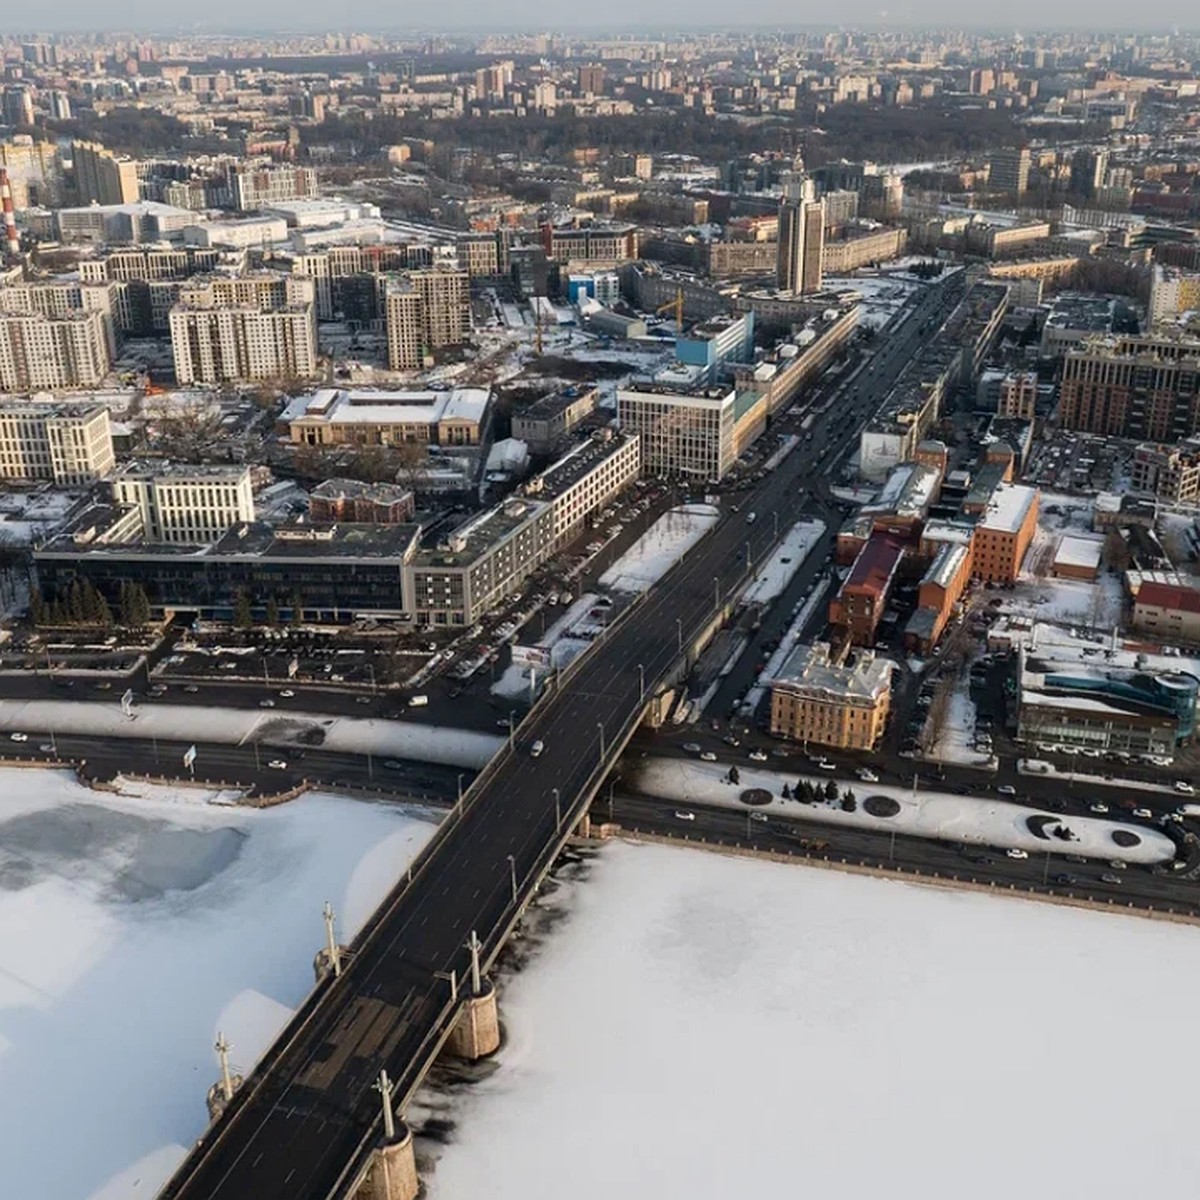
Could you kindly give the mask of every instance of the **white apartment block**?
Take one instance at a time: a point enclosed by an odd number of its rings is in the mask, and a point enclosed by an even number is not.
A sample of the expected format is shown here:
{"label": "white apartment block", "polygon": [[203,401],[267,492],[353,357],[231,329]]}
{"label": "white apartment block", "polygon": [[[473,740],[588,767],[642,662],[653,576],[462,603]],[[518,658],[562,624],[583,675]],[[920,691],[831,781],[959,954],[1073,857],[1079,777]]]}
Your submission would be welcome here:
{"label": "white apartment block", "polygon": [[618,423],[622,432],[640,438],[642,474],[694,477],[703,480],[720,480],[735,462],[735,390],[722,388],[710,388],[695,392],[682,393],[649,384],[645,387],[617,390]]}
{"label": "white apartment block", "polygon": [[64,486],[80,486],[96,482],[112,471],[115,463],[108,409],[101,405],[44,404],[30,401],[10,401],[0,405],[0,479],[15,481],[49,480]]}
{"label": "white apartment block", "polygon": [[116,357],[116,330],[120,325],[118,314],[120,303],[117,285],[108,282],[90,283],[72,279],[60,279],[45,282],[12,284],[0,290],[0,306],[4,311],[37,314],[60,319],[79,312],[98,312],[104,315],[109,356]]}
{"label": "white apartment block", "polygon": [[98,258],[81,260],[78,267],[82,283],[92,283],[167,280],[181,280],[200,272],[213,270],[221,263],[223,251],[197,247],[178,248],[168,247],[149,247],[140,249],[117,250]]}
{"label": "white apartment block", "polygon": [[131,464],[112,480],[113,498],[117,502],[134,506],[139,510],[147,540],[160,543],[192,544],[215,541],[236,524],[255,521],[255,511],[249,467],[204,466],[161,464]]}
{"label": "white apartment block", "polygon": [[111,360],[109,349],[111,317],[99,311],[74,312],[61,317],[49,317],[39,313],[0,311],[0,391],[23,392],[95,387],[101,383],[109,371]]}
{"label": "white apartment block", "polygon": [[192,308],[215,309],[230,307],[252,307],[267,311],[287,306],[312,305],[315,300],[315,284],[313,280],[277,272],[264,271],[238,276],[205,276],[189,280],[179,291],[179,302]]}
{"label": "white apartment block", "polygon": [[388,347],[388,366],[393,371],[417,369],[424,363],[425,345],[422,324],[422,313],[423,307],[421,297],[407,280],[393,280],[388,283],[385,299],[385,310]]}
{"label": "white apartment block", "polygon": [[316,323],[312,304],[290,306],[264,312],[255,307],[199,308],[180,303],[171,310],[169,320],[176,377],[181,386],[195,383],[218,384],[225,382],[312,377],[318,373]]}
{"label": "white apartment block", "polygon": [[389,367],[394,370],[414,369],[421,366],[427,354],[438,348],[462,344],[466,341],[470,330],[470,307],[469,274],[465,269],[430,268],[410,272],[387,280],[384,303],[389,343]]}

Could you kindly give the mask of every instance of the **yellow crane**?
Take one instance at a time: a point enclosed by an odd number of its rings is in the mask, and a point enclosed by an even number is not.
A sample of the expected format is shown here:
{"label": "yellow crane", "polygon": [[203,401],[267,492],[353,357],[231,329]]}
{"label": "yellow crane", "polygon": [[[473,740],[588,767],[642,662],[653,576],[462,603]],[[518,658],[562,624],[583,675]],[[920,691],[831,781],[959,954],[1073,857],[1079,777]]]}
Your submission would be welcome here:
{"label": "yellow crane", "polygon": [[655,315],[660,315],[668,311],[673,310],[675,314],[675,321],[678,335],[683,333],[683,317],[684,295],[681,286],[677,291],[674,299],[664,304],[655,310]]}

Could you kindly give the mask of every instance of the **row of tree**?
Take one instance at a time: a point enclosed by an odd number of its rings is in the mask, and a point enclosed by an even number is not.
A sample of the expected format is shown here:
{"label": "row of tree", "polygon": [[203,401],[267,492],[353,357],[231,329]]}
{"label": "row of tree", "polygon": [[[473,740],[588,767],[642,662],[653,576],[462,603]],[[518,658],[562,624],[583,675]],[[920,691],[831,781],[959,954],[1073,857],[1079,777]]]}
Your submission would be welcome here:
{"label": "row of tree", "polygon": [[[255,625],[254,614],[254,602],[249,593],[240,589],[236,594],[234,602],[234,623],[236,627],[246,629]],[[273,595],[267,598],[264,605],[264,618],[261,623],[272,628],[279,628],[283,623],[280,601]],[[293,592],[289,600],[290,609],[289,624],[295,627],[301,623],[303,610],[302,601],[298,592]]]}
{"label": "row of tree", "polygon": [[116,615],[106,598],[90,581],[75,579],[62,594],[48,598],[38,589],[33,590],[30,597],[30,613],[35,624],[39,626],[75,626],[111,629],[118,625],[127,628],[142,628],[151,621],[150,603],[144,587],[126,580],[119,589]]}

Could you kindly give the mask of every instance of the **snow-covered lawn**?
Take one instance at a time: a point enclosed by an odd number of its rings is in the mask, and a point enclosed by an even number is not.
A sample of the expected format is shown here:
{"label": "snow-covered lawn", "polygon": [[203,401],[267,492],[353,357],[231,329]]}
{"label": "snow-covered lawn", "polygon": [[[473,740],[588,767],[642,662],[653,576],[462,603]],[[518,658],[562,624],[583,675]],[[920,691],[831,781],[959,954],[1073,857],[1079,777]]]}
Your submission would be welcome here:
{"label": "snow-covered lawn", "polygon": [[715,524],[719,517],[718,509],[708,504],[691,504],[671,509],[661,517],[600,577],[599,584],[610,589],[634,594],[646,591],[655,583]]}
{"label": "snow-covered lawn", "polygon": [[106,1200],[152,1197],[206,1126],[205,1095],[218,1073],[212,1046],[218,1030],[227,1036],[235,1069],[245,1074],[313,984],[312,958],[323,942],[322,903],[333,902],[344,941],[359,928],[432,833],[433,823],[410,810],[313,794],[269,811],[206,805],[203,793],[180,787],[127,799],[85,789],[67,773],[0,768],[0,1143],[4,1147],[0,1195],[80,1200],[103,1193]]}
{"label": "snow-covered lawn", "polygon": [[974,766],[987,766],[992,761],[990,755],[975,750],[973,746],[976,707],[969,695],[969,680],[965,677],[957,681],[955,689],[950,696],[945,718],[935,746],[927,757],[939,761]]}
{"label": "snow-covered lawn", "polygon": [[567,1194],[574,1200],[817,1196],[848,1200],[884,1195],[905,1200],[1010,1200],[1016,1196],[1088,1197],[1092,1200],[1191,1194],[1200,1163],[1188,1104],[1147,1103],[1147,1096],[1178,1097],[1184,1064],[1167,1037],[1152,1055],[1144,1034],[1123,1038],[1111,1015],[1142,1010],[1151,995],[1168,1011],[1185,1008],[1200,981],[1197,930],[1165,923],[655,846],[606,846],[585,884],[566,888],[566,919],[501,995],[507,1039],[494,1074],[451,1098],[452,1137],[426,1181],[431,1200],[484,1196],[500,1200]]}
{"label": "snow-covered lawn", "polygon": [[754,580],[742,597],[745,603],[769,603],[781,595],[825,531],[825,523],[815,519],[802,519],[790,528],[769,559],[757,571]]}
{"label": "snow-covered lawn", "polygon": [[157,703],[134,706],[132,719],[124,717],[117,700],[92,702],[0,700],[0,730],[33,734],[68,733],[110,737],[129,737],[239,745],[257,740],[263,746],[319,745],[323,749],[350,753],[371,754],[480,769],[497,750],[503,739],[489,734],[389,720],[348,718],[275,709],[271,710],[217,709]]}
{"label": "snow-covered lawn", "polygon": [[[838,801],[809,804],[780,798],[784,784],[794,790],[799,773],[782,774],[738,761],[739,783],[728,783],[729,764],[647,757],[627,767],[629,786],[638,792],[680,803],[714,804],[746,810],[739,796],[748,789],[765,789],[774,799],[754,810],[772,814],[881,831],[895,830],[906,835],[1004,848],[1017,848],[1040,854],[1051,852],[1150,864],[1174,859],[1175,844],[1161,832],[1139,825],[1088,817],[1056,817],[1035,808],[1003,800],[954,795],[919,789],[915,796],[907,789],[881,784],[864,784],[856,779],[837,781],[840,793],[849,788],[857,799],[853,812],[843,811]],[[822,786],[829,780],[820,772],[802,773]],[[1074,836],[1063,841],[1054,831],[1064,825]],[[868,810],[872,796],[883,801],[874,814]]]}

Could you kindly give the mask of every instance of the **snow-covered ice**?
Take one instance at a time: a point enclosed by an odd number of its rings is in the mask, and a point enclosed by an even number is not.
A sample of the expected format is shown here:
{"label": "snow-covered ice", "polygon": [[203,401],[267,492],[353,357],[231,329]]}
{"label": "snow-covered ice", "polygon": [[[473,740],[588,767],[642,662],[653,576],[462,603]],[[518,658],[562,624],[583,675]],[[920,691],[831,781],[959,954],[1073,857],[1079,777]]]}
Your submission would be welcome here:
{"label": "snow-covered ice", "polygon": [[1200,981],[1196,928],[667,847],[619,845],[606,846],[584,884],[569,889],[568,914],[526,969],[509,980],[500,994],[508,1038],[493,1075],[454,1095],[455,1134],[426,1180],[431,1200],[478,1196],[501,1200],[569,1194],[573,1200],[817,1196],[851,1200],[884,1195],[907,1200],[1010,1200],[1015,1196],[1088,1197],[1092,1200],[1191,1194],[1199,1165],[1190,1106],[1179,1102],[1183,1063],[1165,1033],[1152,1053],[1147,1032],[1125,1033],[1112,1014],[1142,1012],[1150,996],[1166,1011],[1184,1010]]}
{"label": "snow-covered ice", "polygon": [[320,908],[327,898],[338,912],[339,936],[348,941],[433,832],[433,820],[409,809],[312,794],[268,811],[206,804],[187,788],[129,798],[86,790],[67,773],[0,768],[0,1074],[0,1196],[18,1198],[127,1200],[153,1196],[206,1126],[205,1095],[218,1073],[212,1046],[218,1029],[231,1041],[233,1066],[244,1075],[312,986],[312,960],[324,937]]}
{"label": "snow-covered ice", "polygon": [[[738,797],[748,789],[764,789],[775,797],[768,804],[755,807],[757,811],[795,818],[882,831],[896,830],[906,835],[1005,848],[1018,848],[1037,854],[1058,853],[1147,864],[1169,861],[1175,856],[1175,844],[1161,832],[1139,825],[1088,817],[1058,817],[1036,808],[998,799],[954,795],[921,789],[914,795],[908,789],[882,784],[864,784],[857,780],[838,781],[839,791],[850,788],[857,800],[853,811],[844,811],[836,801],[808,804],[780,798],[784,783],[795,789],[798,771],[785,774],[738,762],[739,783],[728,783],[728,764],[656,757],[641,759],[625,769],[629,786],[639,792],[684,804],[691,802],[747,809]],[[873,814],[863,802],[875,796],[885,801]],[[1067,841],[1054,832],[1062,826],[1074,835]],[[811,781],[824,786],[829,777],[821,775]]]}
{"label": "snow-covered ice", "polygon": [[671,509],[656,521],[600,578],[600,584],[613,590],[637,594],[649,590],[718,520],[719,512],[714,506],[703,504],[690,504]]}
{"label": "snow-covered ice", "polygon": [[825,531],[825,523],[819,520],[806,518],[795,523],[787,532],[768,560],[760,566],[752,583],[742,597],[745,603],[769,603],[782,594]]}

